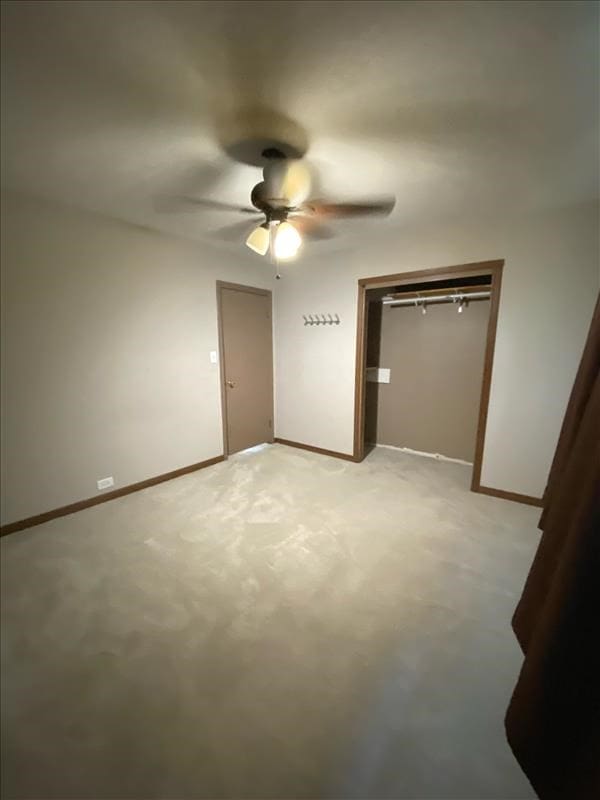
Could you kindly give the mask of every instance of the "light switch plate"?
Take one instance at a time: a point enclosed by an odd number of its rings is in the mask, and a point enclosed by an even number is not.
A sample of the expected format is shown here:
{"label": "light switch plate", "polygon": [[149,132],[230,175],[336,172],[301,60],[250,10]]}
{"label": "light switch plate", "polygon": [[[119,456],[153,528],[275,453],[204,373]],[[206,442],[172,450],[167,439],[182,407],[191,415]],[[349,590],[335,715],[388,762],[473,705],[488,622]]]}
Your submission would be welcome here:
{"label": "light switch plate", "polygon": [[391,370],[388,368],[380,368],[374,367],[372,368],[367,368],[366,373],[366,378],[368,382],[383,383],[390,383],[390,376]]}
{"label": "light switch plate", "polygon": [[212,364],[216,364],[218,359],[217,358],[217,351],[210,351],[210,361]]}

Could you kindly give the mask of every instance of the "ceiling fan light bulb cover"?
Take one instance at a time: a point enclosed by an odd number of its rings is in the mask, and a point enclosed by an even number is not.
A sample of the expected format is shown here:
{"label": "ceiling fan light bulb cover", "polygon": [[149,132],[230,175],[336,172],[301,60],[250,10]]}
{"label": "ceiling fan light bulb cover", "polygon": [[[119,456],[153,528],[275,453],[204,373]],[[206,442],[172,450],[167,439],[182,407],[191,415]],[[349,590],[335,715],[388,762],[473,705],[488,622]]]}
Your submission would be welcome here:
{"label": "ceiling fan light bulb cover", "polygon": [[269,248],[269,232],[268,227],[261,225],[251,232],[246,241],[246,245],[255,252],[264,256],[267,252]]}
{"label": "ceiling fan light bulb cover", "polygon": [[302,239],[299,233],[293,225],[284,221],[279,225],[275,236],[274,249],[275,258],[282,260],[293,258],[296,254],[302,243]]}

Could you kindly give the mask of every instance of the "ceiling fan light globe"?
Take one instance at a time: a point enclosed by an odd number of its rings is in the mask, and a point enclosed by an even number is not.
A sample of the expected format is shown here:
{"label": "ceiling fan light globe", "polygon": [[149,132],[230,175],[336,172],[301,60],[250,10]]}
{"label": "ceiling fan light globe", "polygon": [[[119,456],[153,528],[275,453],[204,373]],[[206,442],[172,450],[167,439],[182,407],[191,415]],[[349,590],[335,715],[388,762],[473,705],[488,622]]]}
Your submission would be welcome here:
{"label": "ceiling fan light globe", "polygon": [[299,233],[293,225],[284,221],[278,226],[274,243],[274,255],[279,260],[285,260],[293,258],[297,253],[302,243],[302,239]]}
{"label": "ceiling fan light globe", "polygon": [[265,255],[269,248],[269,232],[268,227],[261,225],[251,232],[246,241],[246,245],[255,252],[260,255]]}

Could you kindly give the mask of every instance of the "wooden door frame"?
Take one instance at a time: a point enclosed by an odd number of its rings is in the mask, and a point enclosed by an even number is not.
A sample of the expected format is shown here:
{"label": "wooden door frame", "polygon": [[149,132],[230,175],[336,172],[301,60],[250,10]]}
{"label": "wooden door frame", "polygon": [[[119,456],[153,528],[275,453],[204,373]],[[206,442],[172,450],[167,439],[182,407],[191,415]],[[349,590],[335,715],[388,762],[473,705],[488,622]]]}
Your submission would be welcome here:
{"label": "wooden door frame", "polygon": [[358,301],[355,384],[354,442],[353,457],[355,461],[362,461],[365,456],[364,430],[366,386],[366,340],[368,319],[367,290],[371,289],[468,277],[489,275],[491,279],[490,313],[488,322],[475,452],[472,477],[471,490],[477,492],[482,490],[480,481],[487,421],[502,277],[504,260],[492,260],[410,272],[358,279]]}
{"label": "wooden door frame", "polygon": [[223,328],[222,301],[222,289],[228,289],[266,296],[269,300],[271,328],[271,419],[271,441],[273,441],[274,421],[274,404],[273,357],[274,353],[272,328],[273,320],[273,311],[272,291],[270,290],[217,280],[216,284],[219,364],[219,377],[221,398],[223,445],[223,453],[226,460],[229,456],[227,408],[225,385],[225,358]]}

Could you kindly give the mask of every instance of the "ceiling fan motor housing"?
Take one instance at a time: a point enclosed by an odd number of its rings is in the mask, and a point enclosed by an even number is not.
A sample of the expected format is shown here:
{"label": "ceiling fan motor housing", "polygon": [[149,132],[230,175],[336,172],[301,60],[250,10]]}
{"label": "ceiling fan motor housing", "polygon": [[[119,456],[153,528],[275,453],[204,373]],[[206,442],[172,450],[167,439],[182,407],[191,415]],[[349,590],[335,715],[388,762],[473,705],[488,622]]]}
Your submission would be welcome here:
{"label": "ceiling fan motor housing", "polygon": [[280,158],[297,159],[304,157],[308,149],[309,141],[305,129],[296,122],[271,108],[261,106],[257,107],[240,108],[218,120],[218,137],[221,145],[226,153],[237,162],[259,167],[264,167],[269,160]]}
{"label": "ceiling fan motor housing", "polygon": [[289,209],[286,203],[285,199],[280,199],[268,197],[267,185],[264,180],[254,186],[251,193],[251,204],[260,211],[265,214],[267,221],[284,221],[287,217]]}

